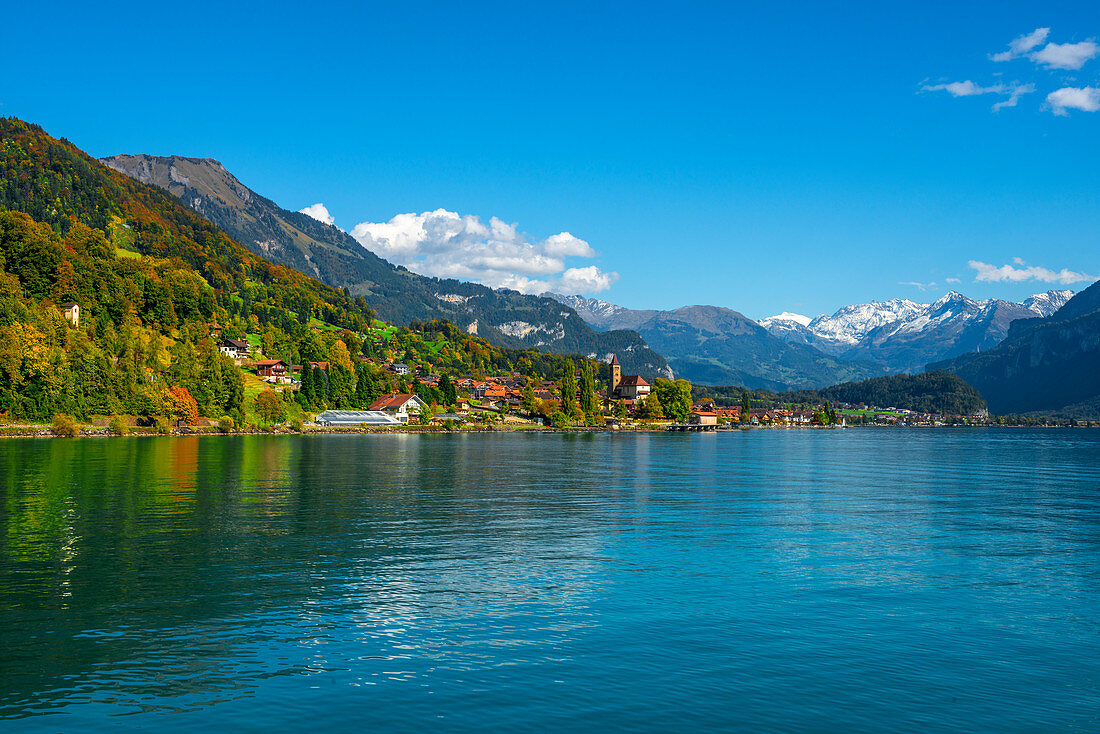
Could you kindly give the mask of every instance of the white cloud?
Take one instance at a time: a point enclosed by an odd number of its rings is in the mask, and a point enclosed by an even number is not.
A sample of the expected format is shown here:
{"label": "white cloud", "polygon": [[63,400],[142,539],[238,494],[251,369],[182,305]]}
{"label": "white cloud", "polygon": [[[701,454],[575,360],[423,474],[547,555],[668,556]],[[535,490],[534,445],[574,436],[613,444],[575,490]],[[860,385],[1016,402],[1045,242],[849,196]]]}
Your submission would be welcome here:
{"label": "white cloud", "polygon": [[970,80],[934,85],[926,85],[922,87],[922,91],[947,91],[951,96],[956,97],[972,96],[993,93],[1005,93],[1007,87],[1003,84],[999,84],[986,87],[982,87]]}
{"label": "white cloud", "polygon": [[527,293],[540,293],[547,290],[591,294],[608,289],[619,277],[617,273],[605,273],[596,266],[569,267],[566,258],[592,258],[597,254],[587,242],[564,231],[540,241],[533,241],[511,224],[492,216],[486,225],[479,217],[439,209],[431,212],[399,214],[387,222],[361,222],[350,233],[361,245],[386,259],[423,275],[479,282],[494,288],[505,287]]}
{"label": "white cloud", "polygon": [[1020,96],[1036,91],[1035,86],[1031,84],[1022,84],[1015,82],[1008,84],[1000,83],[984,87],[970,80],[964,81],[922,86],[922,91],[945,91],[953,97],[965,97],[991,94],[1006,95],[1008,98],[993,105],[992,110],[997,111],[1004,107],[1015,107]]}
{"label": "white cloud", "polygon": [[1009,98],[993,105],[992,110],[995,112],[1005,107],[1015,107],[1020,96],[1036,91],[1035,84],[1016,84],[1010,85]]}
{"label": "white cloud", "polygon": [[1023,55],[1042,43],[1047,37],[1051,28],[1038,28],[1032,32],[1018,37],[1009,43],[1009,50],[1004,52],[991,55],[990,59],[995,62],[1001,62],[1008,61]]}
{"label": "white cloud", "polygon": [[[1054,271],[1047,268],[1036,266],[1015,267],[1007,264],[999,267],[971,259],[967,265],[976,272],[975,282],[1020,282],[1034,280],[1049,283],[1057,283],[1066,285],[1097,280],[1099,277],[1065,269]],[[1026,264],[1019,258],[1015,258],[1014,262],[1022,266]]]}
{"label": "white cloud", "polygon": [[1044,64],[1047,69],[1077,70],[1081,68],[1086,62],[1100,54],[1100,47],[1092,39],[1074,44],[1061,44],[1051,43],[1039,50],[1028,55],[1034,62]]}
{"label": "white cloud", "polygon": [[327,225],[334,225],[334,219],[323,203],[317,203],[299,210],[299,212]]}
{"label": "white cloud", "polygon": [[915,287],[920,291],[924,291],[928,289],[937,286],[935,282],[926,283],[916,282],[899,282],[899,285],[903,285]]}
{"label": "white cloud", "polygon": [[1067,109],[1074,109],[1087,112],[1095,112],[1100,110],[1100,89],[1088,86],[1083,88],[1065,87],[1048,94],[1046,101],[1055,115],[1064,116],[1068,115]]}
{"label": "white cloud", "polygon": [[961,279],[953,277],[949,277],[945,279],[947,283],[956,284],[957,284],[961,283]]}

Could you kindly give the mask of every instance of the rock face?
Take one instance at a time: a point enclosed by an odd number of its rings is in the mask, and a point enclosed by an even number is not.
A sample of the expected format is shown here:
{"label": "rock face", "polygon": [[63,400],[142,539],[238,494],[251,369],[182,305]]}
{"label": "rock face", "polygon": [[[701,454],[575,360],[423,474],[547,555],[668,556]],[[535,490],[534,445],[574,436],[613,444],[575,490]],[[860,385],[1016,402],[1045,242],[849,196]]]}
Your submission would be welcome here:
{"label": "rock face", "polygon": [[398,324],[442,317],[498,346],[513,348],[539,348],[562,354],[618,354],[625,370],[648,377],[665,376],[670,372],[666,360],[647,346],[637,333],[620,329],[603,332],[595,330],[573,310],[552,299],[526,295],[507,290],[495,290],[476,284],[423,277],[388,262],[366,249],[345,232],[299,212],[288,211],[246,187],[215,159],[121,155],[102,159],[106,165],[137,180],[164,188],[258,255],[274,263],[283,264],[364,299],[380,318]]}
{"label": "rock face", "polygon": [[931,304],[921,304],[902,299],[847,306],[830,315],[821,315],[803,325],[794,321],[786,314],[762,320],[761,324],[776,336],[788,342],[809,345],[829,354],[848,360],[865,361],[877,364],[892,372],[919,372],[926,364],[975,350],[993,348],[1006,337],[1013,320],[1039,318],[1053,314],[1073,296],[1073,292],[1062,290],[1038,294],[1021,303],[992,299],[978,302],[953,291]]}
{"label": "rock face", "polygon": [[980,391],[994,413],[1054,412],[1074,417],[1100,418],[1100,281],[1076,295],[1050,317],[1014,321],[1005,340],[991,350],[966,354],[946,361],[929,365],[929,369],[943,370],[957,374]]}

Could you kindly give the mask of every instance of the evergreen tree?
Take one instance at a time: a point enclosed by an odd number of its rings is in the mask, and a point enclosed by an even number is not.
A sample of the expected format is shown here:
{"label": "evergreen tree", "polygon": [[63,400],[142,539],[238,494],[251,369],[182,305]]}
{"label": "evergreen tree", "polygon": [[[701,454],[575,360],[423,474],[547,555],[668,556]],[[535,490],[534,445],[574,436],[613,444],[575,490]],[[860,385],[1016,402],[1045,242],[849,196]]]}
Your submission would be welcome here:
{"label": "evergreen tree", "polygon": [[313,404],[316,405],[327,403],[329,399],[329,381],[327,373],[318,366],[313,367]]}
{"label": "evergreen tree", "polygon": [[453,384],[448,375],[445,372],[440,378],[439,385],[439,389],[442,394],[444,402],[448,405],[454,405],[457,401],[457,392]]}
{"label": "evergreen tree", "polygon": [[302,364],[301,375],[301,382],[299,391],[300,401],[304,406],[312,406],[314,403],[314,388],[313,369],[308,363]]}
{"label": "evergreen tree", "polygon": [[594,386],[593,379],[592,365],[590,361],[586,359],[583,363],[580,390],[580,405],[582,412],[588,416],[596,414],[599,408]]}
{"label": "evergreen tree", "polygon": [[565,359],[562,366],[559,384],[561,395],[561,411],[567,416],[573,415],[576,399],[576,388],[575,365],[571,359]]}

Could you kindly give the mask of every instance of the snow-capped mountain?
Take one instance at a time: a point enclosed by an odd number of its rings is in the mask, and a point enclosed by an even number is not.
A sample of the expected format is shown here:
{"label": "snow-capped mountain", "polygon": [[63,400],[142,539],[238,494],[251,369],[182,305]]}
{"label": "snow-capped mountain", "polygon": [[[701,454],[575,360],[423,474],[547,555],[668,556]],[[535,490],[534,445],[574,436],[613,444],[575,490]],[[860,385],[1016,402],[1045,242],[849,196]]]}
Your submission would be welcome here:
{"label": "snow-capped mountain", "polygon": [[540,297],[553,299],[574,309],[583,320],[599,330],[634,329],[657,314],[657,310],[641,310],[631,309],[602,300],[576,295],[566,295],[550,292],[543,292]]}
{"label": "snow-capped mountain", "polygon": [[953,291],[931,304],[921,304],[905,299],[846,306],[831,315],[820,315],[804,325],[787,313],[761,320],[761,324],[774,335],[789,342],[807,344],[827,353],[847,359],[872,361],[897,371],[919,371],[929,362],[945,359],[970,351],[991,348],[1005,338],[1012,320],[1050,316],[1074,296],[1073,291],[1051,291],[1029,297],[1021,304],[993,298],[979,302]]}

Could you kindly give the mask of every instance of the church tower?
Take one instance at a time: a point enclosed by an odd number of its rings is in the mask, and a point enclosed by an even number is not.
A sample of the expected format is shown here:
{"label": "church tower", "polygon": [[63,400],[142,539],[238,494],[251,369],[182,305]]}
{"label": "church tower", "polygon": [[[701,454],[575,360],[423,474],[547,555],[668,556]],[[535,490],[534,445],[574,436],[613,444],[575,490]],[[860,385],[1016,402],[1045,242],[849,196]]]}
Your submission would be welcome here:
{"label": "church tower", "polygon": [[620,384],[622,376],[620,363],[617,359],[617,356],[613,355],[610,362],[610,386],[609,395],[613,395]]}

